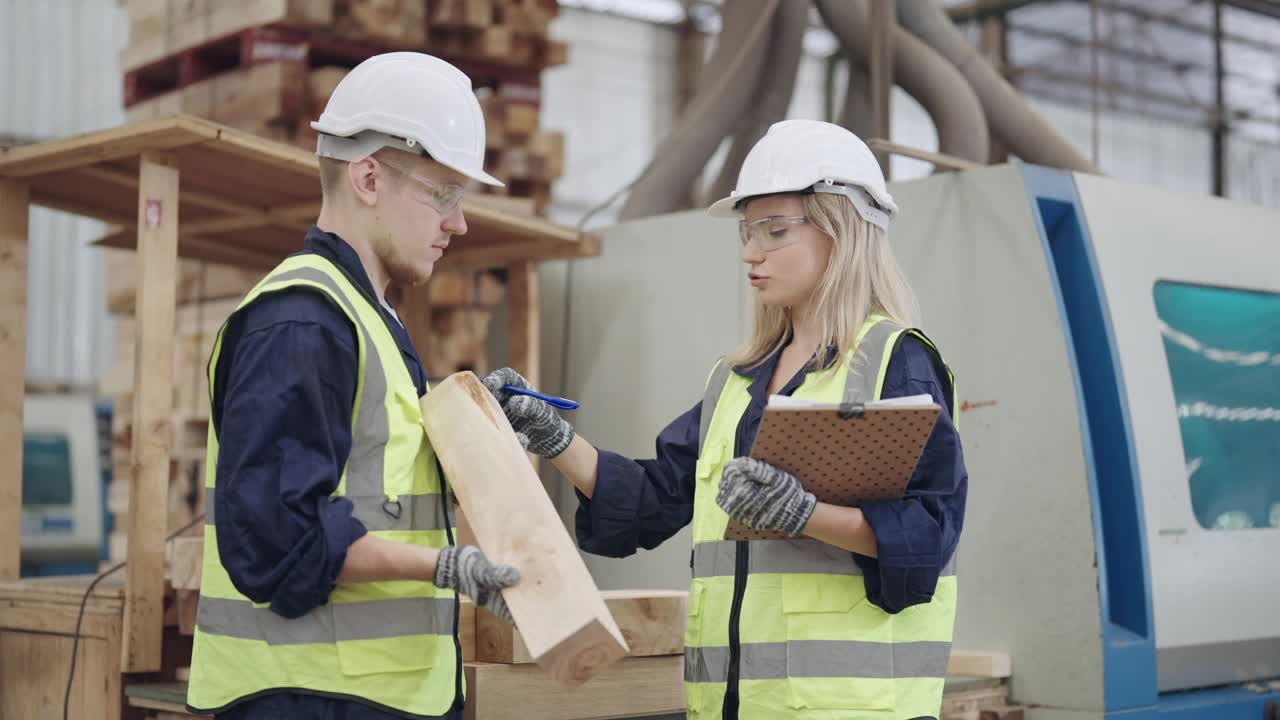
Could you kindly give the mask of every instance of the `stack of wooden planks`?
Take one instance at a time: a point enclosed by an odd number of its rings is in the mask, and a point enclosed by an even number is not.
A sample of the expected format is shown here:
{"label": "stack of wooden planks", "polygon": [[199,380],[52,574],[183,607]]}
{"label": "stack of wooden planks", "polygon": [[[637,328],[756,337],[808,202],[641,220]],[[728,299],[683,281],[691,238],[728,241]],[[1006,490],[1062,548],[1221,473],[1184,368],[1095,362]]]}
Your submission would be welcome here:
{"label": "stack of wooden planks", "polygon": [[538,127],[542,70],[567,62],[567,47],[549,37],[548,26],[559,10],[554,0],[177,0],[126,0],[130,28],[129,45],[121,52],[127,121],[133,122],[184,111],[272,139],[314,149],[316,136],[309,123],[318,117],[333,90],[346,71],[371,55],[396,50],[415,50],[436,54],[463,69],[484,98],[489,129],[488,164],[508,187],[485,192],[533,199],[539,212],[548,205],[552,183],[562,174],[563,135]]}

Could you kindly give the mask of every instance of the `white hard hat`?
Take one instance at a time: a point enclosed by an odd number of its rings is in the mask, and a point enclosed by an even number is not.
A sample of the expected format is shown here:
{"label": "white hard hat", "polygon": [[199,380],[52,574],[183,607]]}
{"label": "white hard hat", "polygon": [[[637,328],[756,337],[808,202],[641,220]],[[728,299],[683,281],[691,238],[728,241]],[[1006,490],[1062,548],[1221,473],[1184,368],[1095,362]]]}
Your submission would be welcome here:
{"label": "white hard hat", "polygon": [[867,145],[849,130],[831,123],[809,120],[787,120],[773,124],[747,155],[740,170],[736,187],[729,196],[710,205],[709,214],[716,217],[733,217],[740,214],[743,201],[752,197],[789,192],[821,192],[845,195],[850,198],[862,217],[871,223],[887,230],[889,222],[897,214],[897,207],[887,188],[881,168]]}
{"label": "white hard hat", "polygon": [[333,91],[319,120],[310,125],[319,132],[316,155],[347,161],[361,160],[382,147],[393,147],[416,154],[426,153],[432,159],[470,178],[489,185],[502,186],[501,182],[484,171],[485,145],[485,124],[483,114],[468,77],[451,64],[433,56],[414,52],[394,52],[369,57],[346,74]]}

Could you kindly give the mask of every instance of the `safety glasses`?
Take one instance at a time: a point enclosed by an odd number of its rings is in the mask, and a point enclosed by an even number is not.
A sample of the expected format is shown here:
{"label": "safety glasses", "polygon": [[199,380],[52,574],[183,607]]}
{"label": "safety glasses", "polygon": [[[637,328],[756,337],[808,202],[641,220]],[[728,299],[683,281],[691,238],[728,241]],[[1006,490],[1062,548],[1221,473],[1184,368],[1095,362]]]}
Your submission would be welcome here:
{"label": "safety glasses", "polygon": [[416,182],[417,186],[413,188],[413,197],[417,202],[428,205],[444,216],[453,212],[462,202],[465,197],[467,190],[466,186],[451,183],[443,184],[417,174],[398,164],[379,157],[380,162],[396,170]]}
{"label": "safety glasses", "polygon": [[794,226],[809,223],[810,219],[806,216],[771,216],[749,222],[745,220],[739,221],[740,241],[744,248],[754,241],[762,252],[771,252],[795,243],[802,239],[800,234],[793,231]]}

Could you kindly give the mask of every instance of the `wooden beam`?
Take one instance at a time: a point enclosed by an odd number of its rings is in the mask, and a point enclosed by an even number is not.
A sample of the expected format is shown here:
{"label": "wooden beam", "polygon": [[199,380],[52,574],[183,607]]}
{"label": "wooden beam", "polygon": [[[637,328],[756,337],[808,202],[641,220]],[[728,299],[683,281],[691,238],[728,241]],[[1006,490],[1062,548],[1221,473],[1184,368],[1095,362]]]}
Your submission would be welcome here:
{"label": "wooden beam", "polygon": [[[235,246],[201,237],[188,237],[182,239],[179,245],[180,254],[184,259],[201,260],[232,265],[241,268],[268,270],[273,268],[283,259],[284,255],[257,251],[247,247]],[[94,242],[95,245],[134,250],[136,243],[136,234],[131,224],[116,232],[111,233]]]}
{"label": "wooden beam", "polygon": [[[184,190],[180,192],[180,202],[229,214],[234,217],[213,219],[187,223],[180,228],[180,236],[185,237],[209,233],[226,232],[268,225],[275,225],[304,233],[311,228],[311,222],[301,222],[306,218],[318,215],[320,208],[320,201],[310,201],[277,207],[258,207],[224,199],[212,194],[195,190]],[[78,170],[81,175],[132,189],[139,187],[137,177],[124,171],[105,167],[86,167]]]}
{"label": "wooden beam", "polygon": [[[600,239],[596,234],[584,234],[571,240],[560,238],[553,241],[546,240],[512,241],[497,245],[490,244],[466,246],[464,239],[461,248],[449,250],[436,264],[437,269],[453,272],[503,267],[517,261],[565,259],[598,255],[600,251]],[[477,234],[482,231],[476,229]]]}
{"label": "wooden beam", "polygon": [[[628,644],[630,657],[683,655],[685,626],[687,618],[687,592],[654,590],[615,590],[602,592],[606,604]],[[484,609],[475,614],[475,659],[479,661],[520,664],[534,662],[515,626]]]}
{"label": "wooden beam", "polygon": [[895,154],[930,162],[941,168],[955,170],[968,170],[983,167],[983,165],[959,157],[932,152],[891,142],[878,138],[867,139],[867,144],[872,150],[879,151],[889,154]]}
{"label": "wooden beam", "polygon": [[601,673],[586,685],[571,692],[565,692],[531,665],[467,663],[465,669],[469,691],[464,716],[467,720],[593,720],[601,718],[643,717],[684,712],[683,656],[627,658]]}
{"label": "wooden beam", "polygon": [[168,574],[170,585],[176,590],[199,590],[202,576],[204,541],[204,534],[199,535],[180,536],[168,541]]}
{"label": "wooden beam", "polygon": [[507,269],[509,306],[508,331],[508,358],[510,367],[519,372],[536,387],[540,385],[539,300],[537,263],[526,260],[509,265]]}
{"label": "wooden beam", "polygon": [[627,645],[583,561],[497,401],[472,372],[461,372],[448,377],[421,400],[425,428],[482,550],[493,562],[509,564],[521,571],[520,583],[502,592],[532,657],[560,686],[577,687],[627,654]]}
{"label": "wooden beam", "polygon": [[173,355],[175,317],[179,194],[179,170],[173,154],[146,151],[141,154],[137,226],[138,280],[132,448],[132,479],[129,492],[128,558],[122,667],[124,672],[152,672],[161,670],[161,646],[163,625],[164,557],[167,516],[165,505],[170,471]]}
{"label": "wooden beam", "polygon": [[106,210],[100,207],[61,199],[42,192],[37,191],[31,193],[30,201],[32,205],[36,205],[50,209],[99,220],[106,223],[124,226],[132,228],[133,218]]}
{"label": "wooden beam", "polygon": [[0,178],[0,579],[20,577],[20,562],[24,423],[23,416],[26,346],[27,245],[30,192],[26,183]]}
{"label": "wooden beam", "polygon": [[1002,679],[1011,677],[1012,673],[1010,654],[1002,652],[961,651],[953,650],[950,655],[946,676],[954,676],[992,678]]}
{"label": "wooden beam", "polygon": [[27,177],[136,156],[143,150],[154,151],[169,150],[217,138],[220,134],[216,125],[193,118],[175,117],[124,126],[50,142],[12,148],[0,156],[0,177]]}

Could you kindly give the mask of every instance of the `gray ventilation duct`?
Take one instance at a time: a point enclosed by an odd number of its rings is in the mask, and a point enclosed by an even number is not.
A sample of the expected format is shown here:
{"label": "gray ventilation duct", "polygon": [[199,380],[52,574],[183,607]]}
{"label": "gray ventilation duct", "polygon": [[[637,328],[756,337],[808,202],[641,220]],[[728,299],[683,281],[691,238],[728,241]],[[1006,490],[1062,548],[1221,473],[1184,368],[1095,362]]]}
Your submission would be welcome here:
{"label": "gray ventilation duct", "polygon": [[763,70],[763,76],[747,114],[739,125],[717,179],[712,184],[708,193],[712,201],[725,197],[736,185],[737,177],[746,155],[773,123],[784,120],[790,106],[803,50],[803,40],[808,21],[810,0],[787,0],[779,6],[772,24],[772,35]]}
{"label": "gray ventilation duct", "polygon": [[[921,104],[931,117],[937,130],[940,152],[984,164],[988,162],[990,138],[985,114],[978,97],[957,69],[940,54],[902,28],[895,28],[892,45],[894,81]],[[869,43],[869,8],[867,0],[814,0],[819,12],[851,59],[850,93],[866,86],[858,73],[865,75],[866,56]],[[867,103],[847,94],[845,100],[846,122],[855,122]],[[924,0],[900,0],[898,6],[932,4]],[[849,129],[864,138],[853,126]]]}
{"label": "gray ventilation duct", "polygon": [[851,61],[848,65],[848,76],[842,111],[838,117],[838,123],[861,138],[869,138],[873,131],[872,111],[870,103],[870,79],[865,65]]}
{"label": "gray ventilation duct", "polygon": [[976,93],[990,121],[993,134],[1015,154],[1025,161],[1065,169],[1099,173],[1098,169],[1055,131],[1031,108],[1020,95],[980,54],[951,21],[941,6],[929,0],[900,0],[897,4],[897,14],[902,25],[944,56],[958,69]]}
{"label": "gray ventilation duct", "polygon": [[722,141],[746,113],[754,100],[769,46],[771,21],[783,0],[733,0],[725,3],[722,13],[723,26],[714,52],[703,71],[699,90],[672,130],[657,149],[652,160],[635,184],[618,215],[623,220],[670,212],[684,208],[688,189]]}

